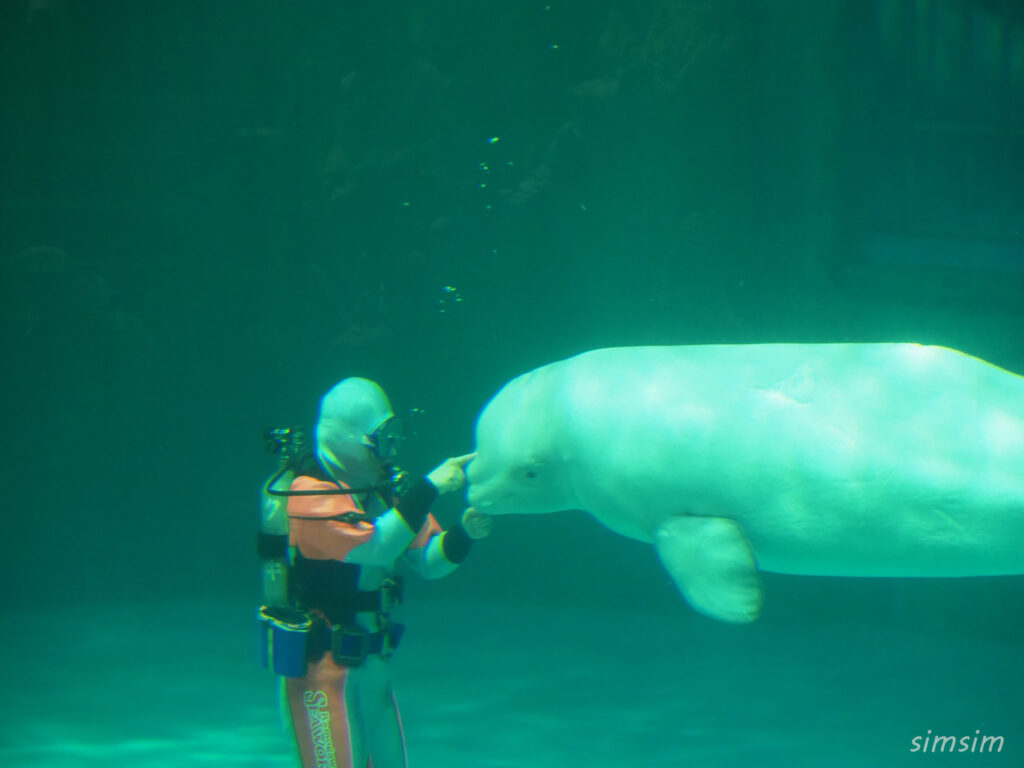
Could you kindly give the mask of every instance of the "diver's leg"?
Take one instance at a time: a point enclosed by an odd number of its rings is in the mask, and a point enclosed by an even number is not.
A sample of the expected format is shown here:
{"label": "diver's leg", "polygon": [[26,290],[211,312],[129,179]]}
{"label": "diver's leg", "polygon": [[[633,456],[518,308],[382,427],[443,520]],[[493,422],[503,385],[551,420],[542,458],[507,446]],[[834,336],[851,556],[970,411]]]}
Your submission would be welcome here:
{"label": "diver's leg", "polygon": [[367,760],[365,742],[358,726],[358,718],[354,708],[358,706],[357,693],[359,686],[353,684],[353,670],[337,665],[328,653],[319,661],[309,663],[307,675],[302,678],[290,678],[286,680],[286,693],[296,740],[304,768],[323,768],[328,765],[337,768],[364,768]]}
{"label": "diver's leg", "polygon": [[369,735],[372,768],[406,768],[407,764],[406,749],[401,720],[392,686],[391,670],[389,664],[378,656],[371,656],[360,670],[363,672],[362,681],[364,685],[361,698],[362,712],[366,715]]}

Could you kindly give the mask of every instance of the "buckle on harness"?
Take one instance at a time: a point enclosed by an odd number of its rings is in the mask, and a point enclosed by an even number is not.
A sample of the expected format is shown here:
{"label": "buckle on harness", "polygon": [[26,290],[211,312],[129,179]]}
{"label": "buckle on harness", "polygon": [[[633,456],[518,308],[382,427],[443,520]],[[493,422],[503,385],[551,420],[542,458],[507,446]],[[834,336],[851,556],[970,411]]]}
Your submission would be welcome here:
{"label": "buckle on harness", "polygon": [[391,623],[381,631],[369,633],[359,629],[336,625],[330,628],[330,647],[333,660],[339,665],[349,667],[357,667],[363,664],[369,655],[379,655],[386,659],[391,656],[397,647],[404,631],[404,625]]}
{"label": "buckle on harness", "polygon": [[334,660],[337,664],[348,667],[357,667],[362,665],[369,654],[369,636],[366,632],[359,630],[351,630],[343,626],[334,625],[331,629],[331,653]]}

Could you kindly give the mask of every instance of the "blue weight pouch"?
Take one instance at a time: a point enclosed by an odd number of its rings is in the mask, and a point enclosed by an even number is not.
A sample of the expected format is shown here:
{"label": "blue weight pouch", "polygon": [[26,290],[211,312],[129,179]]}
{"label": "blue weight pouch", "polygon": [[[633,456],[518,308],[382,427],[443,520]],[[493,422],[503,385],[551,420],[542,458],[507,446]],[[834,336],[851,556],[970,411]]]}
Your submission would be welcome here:
{"label": "blue weight pouch", "polygon": [[310,616],[304,612],[289,607],[275,606],[261,606],[258,616],[260,624],[261,638],[261,660],[264,667],[279,675],[295,678],[305,676],[307,667],[307,646],[313,621]]}

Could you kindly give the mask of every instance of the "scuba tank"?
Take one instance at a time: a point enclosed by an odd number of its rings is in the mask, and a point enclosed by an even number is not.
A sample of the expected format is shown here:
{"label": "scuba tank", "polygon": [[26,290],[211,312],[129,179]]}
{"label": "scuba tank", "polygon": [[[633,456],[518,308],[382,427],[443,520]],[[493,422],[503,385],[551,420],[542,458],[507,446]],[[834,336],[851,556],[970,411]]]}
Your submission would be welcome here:
{"label": "scuba tank", "polygon": [[289,606],[288,575],[289,559],[287,502],[288,496],[279,495],[279,491],[288,489],[295,477],[294,464],[303,451],[303,434],[297,428],[269,429],[265,434],[267,448],[279,457],[278,469],[263,485],[261,493],[261,513],[258,543],[259,554],[262,562],[262,599],[265,606]]}
{"label": "scuba tank", "polygon": [[[342,486],[336,489],[290,490],[304,455],[303,433],[297,428],[269,429],[265,434],[267,449],[278,457],[278,468],[264,483],[261,490],[261,512],[258,540],[258,552],[261,560],[262,604],[258,612],[261,636],[261,661],[263,666],[279,675],[295,678],[307,675],[307,646],[314,621],[313,614],[292,603],[288,582],[292,556],[289,537],[288,499],[297,496],[353,495],[371,492],[385,494],[390,498],[407,484],[407,474],[394,465],[386,465],[388,479],[380,484],[353,489]],[[392,648],[398,640],[392,640]]]}
{"label": "scuba tank", "polygon": [[[297,428],[269,429],[265,434],[267,449],[279,457],[277,470],[262,486],[258,550],[261,562],[263,604],[258,611],[261,640],[261,661],[263,666],[279,675],[296,678],[307,673],[307,644],[312,625],[311,616],[291,606],[288,582],[290,560],[289,525],[287,512],[288,490],[295,477],[296,465],[303,451],[303,435]],[[283,482],[283,489],[277,485]]]}

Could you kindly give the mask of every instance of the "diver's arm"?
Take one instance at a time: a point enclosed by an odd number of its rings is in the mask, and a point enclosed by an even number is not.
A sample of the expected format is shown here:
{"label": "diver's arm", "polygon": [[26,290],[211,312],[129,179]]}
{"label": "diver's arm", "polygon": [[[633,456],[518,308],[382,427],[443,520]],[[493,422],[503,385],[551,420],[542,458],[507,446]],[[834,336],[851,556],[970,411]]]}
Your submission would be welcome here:
{"label": "diver's arm", "polygon": [[413,569],[425,579],[434,579],[448,575],[464,560],[469,551],[472,541],[459,525],[447,531],[441,531],[438,526],[421,546],[417,546],[418,540],[406,551],[404,558]]}
{"label": "diver's arm", "polygon": [[343,562],[361,565],[386,567],[395,561],[408,546],[414,538],[413,534],[402,518],[394,508],[381,515],[373,522],[373,534],[351,549],[343,559]]}
{"label": "diver's arm", "polygon": [[[423,546],[416,547],[416,540],[405,555],[407,561],[422,577],[430,579],[442,577],[450,573],[465,560],[468,555],[474,540],[487,536],[491,528],[491,518],[471,508],[464,513],[460,523],[443,532],[438,529],[434,530]],[[423,535],[422,531],[417,540]]]}
{"label": "diver's arm", "polygon": [[394,562],[413,541],[426,522],[431,504],[438,494],[436,487],[425,478],[414,483],[407,493],[400,497],[394,507],[378,517],[373,524],[374,530],[372,536],[349,552],[343,561],[360,565],[387,566]]}
{"label": "diver's arm", "polygon": [[[440,538],[440,527],[430,514],[430,506],[440,494],[448,494],[463,487],[466,481],[466,466],[476,454],[467,454],[446,460],[426,476],[416,481],[408,491],[400,496],[394,507],[376,519],[373,537],[367,542],[352,550],[344,561],[365,565],[385,565],[393,561],[412,544],[412,556],[408,558],[413,566],[429,579],[434,579],[452,571],[459,562],[451,560],[449,556],[465,557],[468,547],[462,548],[458,536],[445,548]],[[400,542],[400,550],[395,548]]]}

